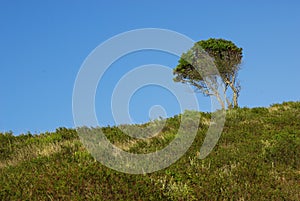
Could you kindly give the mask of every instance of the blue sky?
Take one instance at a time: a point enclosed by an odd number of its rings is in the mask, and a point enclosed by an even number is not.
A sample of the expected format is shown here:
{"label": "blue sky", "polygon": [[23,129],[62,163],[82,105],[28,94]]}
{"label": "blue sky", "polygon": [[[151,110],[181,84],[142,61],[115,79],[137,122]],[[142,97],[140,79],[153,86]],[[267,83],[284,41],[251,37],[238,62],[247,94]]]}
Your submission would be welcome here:
{"label": "blue sky", "polygon": [[[239,76],[242,87],[239,102],[242,107],[268,106],[273,103],[279,103],[285,101],[299,101],[300,71],[299,49],[300,45],[300,1],[180,1],[104,1],[17,1],[1,0],[0,6],[0,133],[11,130],[16,134],[24,133],[28,131],[35,133],[54,130],[58,127],[74,127],[72,115],[72,93],[76,76],[84,60],[94,48],[114,35],[134,29],[147,28],[156,28],[169,29],[184,34],[196,41],[211,38],[222,38],[233,41],[237,45],[243,48],[244,52],[243,64]],[[113,84],[125,73],[136,66],[152,63],[158,63],[172,67],[176,66],[178,58],[172,55],[151,51],[147,51],[128,55],[113,64],[108,78],[104,79],[101,88],[97,91],[96,102],[97,115],[100,125],[114,124],[110,110],[110,97]],[[175,104],[169,104],[175,99],[168,91],[153,87],[146,87],[136,93],[131,102],[130,111],[135,122],[145,122],[149,119],[148,114],[149,107],[159,104],[164,105],[169,117],[179,112]],[[209,111],[209,98],[203,98],[199,94],[200,110]],[[164,97],[159,99],[154,97]]]}

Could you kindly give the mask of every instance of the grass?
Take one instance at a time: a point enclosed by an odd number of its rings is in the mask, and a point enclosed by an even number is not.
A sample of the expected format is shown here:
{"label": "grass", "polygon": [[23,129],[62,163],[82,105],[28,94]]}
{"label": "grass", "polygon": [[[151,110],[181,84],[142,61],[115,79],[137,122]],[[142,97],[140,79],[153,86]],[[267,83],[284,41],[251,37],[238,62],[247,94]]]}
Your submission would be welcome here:
{"label": "grass", "polygon": [[[267,108],[241,108],[228,111],[225,126],[221,137],[217,145],[209,156],[202,160],[199,159],[199,151],[204,139],[210,117],[210,113],[201,113],[201,120],[198,133],[192,145],[183,157],[169,167],[153,173],[141,175],[133,175],[121,173],[108,168],[96,161],[83,146],[77,134],[75,129],[58,128],[55,132],[36,135],[28,134],[15,136],[10,132],[0,134],[0,200],[242,200],[300,200],[300,102],[286,102],[281,104],[275,104]],[[126,135],[117,127],[109,127],[101,128],[109,140],[119,147],[127,151],[135,153],[148,153],[164,147],[174,139],[180,123],[180,115],[166,120],[166,125],[155,137],[146,140],[134,138]],[[124,125],[124,129],[131,129],[135,126],[155,126],[155,122],[150,122],[144,125]]]}

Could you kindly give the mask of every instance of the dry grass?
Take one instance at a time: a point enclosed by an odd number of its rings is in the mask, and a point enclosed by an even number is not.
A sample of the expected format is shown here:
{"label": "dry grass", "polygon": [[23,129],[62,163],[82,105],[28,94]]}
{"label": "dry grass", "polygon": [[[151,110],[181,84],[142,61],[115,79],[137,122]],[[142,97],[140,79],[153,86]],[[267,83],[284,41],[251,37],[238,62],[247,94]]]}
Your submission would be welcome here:
{"label": "dry grass", "polygon": [[74,142],[79,140],[73,140],[71,141],[66,141],[53,143],[43,144],[30,144],[20,149],[15,150],[14,154],[13,155],[10,159],[2,161],[0,161],[0,169],[4,168],[8,166],[15,166],[24,161],[27,161],[31,159],[39,157],[50,156],[56,153],[57,153],[61,152],[62,146],[73,144],[74,144]]}

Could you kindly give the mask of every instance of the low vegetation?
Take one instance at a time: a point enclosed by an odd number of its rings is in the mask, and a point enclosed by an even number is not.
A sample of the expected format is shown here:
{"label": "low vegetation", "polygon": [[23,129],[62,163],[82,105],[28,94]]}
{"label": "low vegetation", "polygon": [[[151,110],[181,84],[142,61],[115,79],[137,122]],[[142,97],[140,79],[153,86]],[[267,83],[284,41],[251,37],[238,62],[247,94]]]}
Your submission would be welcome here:
{"label": "low vegetation", "polygon": [[[210,113],[201,113],[201,120],[198,133],[192,145],[183,157],[169,167],[153,173],[141,175],[134,175],[117,172],[104,166],[95,160],[84,147],[74,129],[59,128],[54,132],[36,135],[28,134],[15,136],[10,132],[0,134],[0,200],[300,200],[300,102],[284,102],[286,103],[273,105],[268,108],[239,108],[228,111],[225,126],[221,137],[217,145],[209,156],[202,160],[199,159],[199,151],[209,125]],[[135,139],[124,134],[116,127],[106,127],[102,129],[110,141],[119,147],[127,151],[137,153],[147,153],[166,146],[174,138],[180,123],[180,114],[166,120],[166,125],[160,133],[153,138],[146,141],[139,139]],[[145,124],[155,126],[156,121]],[[125,125],[125,130],[135,126]]]}

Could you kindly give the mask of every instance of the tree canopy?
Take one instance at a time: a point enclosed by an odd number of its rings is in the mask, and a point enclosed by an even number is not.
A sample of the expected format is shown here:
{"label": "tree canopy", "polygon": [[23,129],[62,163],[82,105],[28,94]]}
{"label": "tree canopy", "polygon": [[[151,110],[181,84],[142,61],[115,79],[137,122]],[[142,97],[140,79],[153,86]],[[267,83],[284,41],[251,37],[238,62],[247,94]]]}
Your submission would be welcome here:
{"label": "tree canopy", "polygon": [[[242,48],[237,47],[233,42],[223,39],[216,39],[212,38],[207,40],[202,40],[198,42],[189,50],[185,53],[182,54],[178,64],[174,70],[174,74],[175,76],[174,81],[190,84],[207,96],[214,95],[216,97],[224,109],[226,103],[229,108],[234,107],[238,107],[238,100],[240,89],[240,85],[237,80],[237,76],[243,56],[242,52]],[[216,86],[218,77],[222,79],[225,87],[223,92],[226,98],[225,102],[221,99],[221,95]],[[228,96],[228,89],[230,89],[232,93],[231,100]]]}

